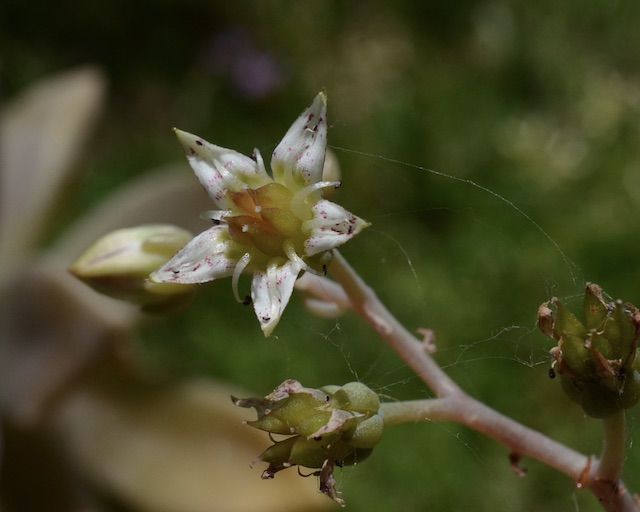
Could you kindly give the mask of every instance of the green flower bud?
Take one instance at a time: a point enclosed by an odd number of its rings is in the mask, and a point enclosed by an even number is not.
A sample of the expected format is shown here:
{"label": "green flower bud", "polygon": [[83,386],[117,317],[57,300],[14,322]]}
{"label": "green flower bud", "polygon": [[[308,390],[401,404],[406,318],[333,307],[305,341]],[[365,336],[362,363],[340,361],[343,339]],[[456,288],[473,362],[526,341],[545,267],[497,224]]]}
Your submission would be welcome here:
{"label": "green flower bud", "polygon": [[306,388],[294,380],[287,380],[265,398],[232,399],[237,406],[255,409],[258,414],[257,420],[246,422],[251,426],[273,434],[288,435],[285,439],[276,441],[259,456],[258,460],[266,462],[270,465],[263,473],[263,478],[271,478],[279,471],[296,465],[318,470],[321,491],[337,501],[332,473],[333,467],[354,464],[365,459],[381,439],[385,424],[379,414],[380,401],[376,393],[363,384],[354,382],[340,386],[328,386],[318,389]]}
{"label": "green flower bud", "polygon": [[637,355],[637,346],[640,335],[640,314],[634,306],[617,301],[611,304],[604,303],[601,287],[590,283],[586,288],[584,300],[584,324],[555,298],[551,303],[555,308],[555,316],[548,303],[544,303],[538,310],[538,325],[543,333],[559,342],[551,351],[555,370],[560,376],[563,389],[571,400],[581,405],[586,414],[598,418],[603,418],[634,405],[640,400],[640,371]]}
{"label": "green flower bud", "polygon": [[352,382],[346,384],[334,392],[332,402],[338,407],[351,411],[360,412],[368,415],[377,413],[380,406],[380,401],[378,395],[365,385],[359,382]]}
{"label": "green flower bud", "polygon": [[380,415],[377,414],[365,420],[358,423],[352,434],[347,438],[350,445],[356,448],[365,448],[367,449],[375,447],[380,440],[384,429],[384,421]]}
{"label": "green flower bud", "polygon": [[117,299],[130,301],[153,309],[164,304],[178,304],[186,299],[188,293],[194,291],[192,286],[173,283],[152,283],[146,279],[149,275],[163,265],[180,249],[192,239],[192,235],[187,231],[172,225],[146,225],[137,227],[116,230],[102,237],[83,253],[69,270],[74,275],[99,292]]}

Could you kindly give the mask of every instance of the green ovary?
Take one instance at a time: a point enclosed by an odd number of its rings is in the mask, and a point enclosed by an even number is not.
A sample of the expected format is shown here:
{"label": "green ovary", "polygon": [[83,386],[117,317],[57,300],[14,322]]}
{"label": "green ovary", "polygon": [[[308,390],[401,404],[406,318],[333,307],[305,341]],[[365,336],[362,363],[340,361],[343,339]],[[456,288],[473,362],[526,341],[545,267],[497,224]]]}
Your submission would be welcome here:
{"label": "green ovary", "polygon": [[291,241],[298,252],[302,249],[305,237],[301,230],[302,222],[290,209],[292,194],[289,189],[279,183],[271,183],[254,190],[250,189],[233,193],[232,197],[235,204],[243,213],[227,218],[230,236],[237,242],[246,246],[253,246],[268,256],[285,257],[284,245],[286,241]]}

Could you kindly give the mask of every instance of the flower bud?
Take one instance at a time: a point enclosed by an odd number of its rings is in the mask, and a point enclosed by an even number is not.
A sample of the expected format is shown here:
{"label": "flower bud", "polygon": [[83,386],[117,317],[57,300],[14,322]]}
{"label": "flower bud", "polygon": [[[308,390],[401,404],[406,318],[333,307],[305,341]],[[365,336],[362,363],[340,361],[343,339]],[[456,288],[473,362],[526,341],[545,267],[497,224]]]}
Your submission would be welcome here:
{"label": "flower bud", "polygon": [[[550,351],[554,359],[555,370],[561,378],[562,388],[571,400],[581,405],[585,413],[592,417],[603,418],[634,405],[640,400],[640,361],[637,356],[637,346],[640,335],[640,313],[635,306],[618,301],[614,303],[605,303],[600,287],[590,283],[586,288],[584,300],[584,323],[556,299],[541,305],[538,311],[538,326],[544,334],[555,339],[559,343]],[[555,314],[549,306],[555,306]]]}
{"label": "flower bud", "polygon": [[158,224],[141,226],[116,230],[102,237],[83,253],[70,269],[71,273],[99,292],[117,299],[125,300],[153,308],[170,303],[181,302],[187,298],[187,293],[193,291],[191,286],[173,283],[153,283],[147,280],[148,275],[164,264],[193,237],[188,231],[175,226]]}
{"label": "flower bud", "polygon": [[380,406],[380,401],[378,395],[365,385],[359,382],[352,382],[346,384],[334,392],[332,398],[332,403],[337,407],[351,411],[360,412],[367,414],[376,414]]}
{"label": "flower bud", "polygon": [[316,474],[320,477],[320,490],[338,502],[342,504],[335,491],[332,468],[357,463],[365,459],[381,439],[385,424],[379,413],[380,401],[376,393],[363,384],[354,382],[340,386],[328,386],[318,389],[306,388],[294,380],[287,380],[265,398],[233,399],[236,405],[255,409],[258,414],[257,420],[245,422],[250,426],[264,430],[271,434],[288,435],[285,439],[276,441],[259,456],[257,460],[269,463],[269,467],[263,472],[262,478],[273,478],[277,472],[296,465],[319,470]]}

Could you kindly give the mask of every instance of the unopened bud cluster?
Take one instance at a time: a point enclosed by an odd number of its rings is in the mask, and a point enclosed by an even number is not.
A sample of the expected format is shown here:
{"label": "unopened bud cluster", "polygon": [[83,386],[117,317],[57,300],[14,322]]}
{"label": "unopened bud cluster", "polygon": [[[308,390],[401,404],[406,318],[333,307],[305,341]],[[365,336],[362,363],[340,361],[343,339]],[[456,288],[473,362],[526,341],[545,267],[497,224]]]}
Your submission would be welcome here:
{"label": "unopened bud cluster", "polygon": [[340,386],[328,386],[318,389],[305,388],[296,380],[287,380],[265,398],[232,399],[240,407],[255,408],[258,414],[257,420],[246,422],[251,426],[282,437],[262,453],[257,460],[270,464],[261,477],[270,479],[279,471],[296,465],[318,470],[321,491],[343,505],[335,492],[332,468],[355,464],[367,458],[380,439],[384,428],[383,420],[379,413],[380,402],[376,393],[363,384],[354,382]]}
{"label": "unopened bud cluster", "polygon": [[538,313],[538,325],[543,333],[559,342],[550,352],[555,362],[550,375],[559,374],[563,388],[570,399],[581,405],[585,413],[592,417],[603,418],[633,406],[640,400],[640,363],[637,352],[638,339],[640,335],[640,313],[635,306],[618,301],[605,304],[600,287],[590,283],[586,288],[584,300],[584,322],[582,322],[557,299],[541,304]]}

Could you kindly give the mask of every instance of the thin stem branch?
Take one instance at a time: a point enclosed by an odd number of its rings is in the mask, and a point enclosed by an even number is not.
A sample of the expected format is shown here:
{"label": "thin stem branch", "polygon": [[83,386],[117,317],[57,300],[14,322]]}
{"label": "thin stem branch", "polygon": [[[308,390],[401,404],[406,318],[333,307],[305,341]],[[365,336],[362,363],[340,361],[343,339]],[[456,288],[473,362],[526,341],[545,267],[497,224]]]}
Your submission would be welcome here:
{"label": "thin stem branch", "polygon": [[604,441],[601,456],[592,471],[592,487],[598,487],[603,504],[610,504],[612,510],[625,510],[621,508],[615,508],[620,506],[620,495],[625,491],[621,486],[620,477],[624,461],[626,446],[626,424],[624,411],[620,411],[603,420],[604,434]]}
{"label": "thin stem branch", "polygon": [[624,460],[626,445],[626,435],[625,412],[622,410],[611,416],[603,420],[604,432],[604,441],[603,448],[595,476],[603,481],[616,482],[620,477]]}
{"label": "thin stem branch", "polygon": [[439,397],[455,395],[461,393],[461,389],[457,385],[435,362],[427,353],[422,343],[407,330],[387,309],[378,299],[375,293],[358,275],[338,251],[334,251],[334,257],[329,268],[330,272],[341,285],[351,302],[351,307],[371,325],[375,330],[402,358],[414,371]]}
{"label": "thin stem branch", "polygon": [[[334,251],[335,255],[329,269],[348,297],[351,308],[361,316],[400,356],[437,395],[436,399],[383,404],[381,408],[385,424],[389,425],[410,421],[446,420],[459,422],[504,444],[516,457],[527,456],[537,459],[574,479],[580,488],[589,487],[608,512],[638,512],[638,507],[619,478],[621,466],[620,454],[624,452],[624,434],[620,437],[621,427],[624,433],[624,418],[605,423],[605,445],[603,449],[602,460],[593,465],[591,459],[537,432],[514,421],[464,393],[429,355],[423,344],[406,329],[400,323],[380,301],[374,291],[362,280],[348,263],[338,252]],[[610,477],[614,480],[603,480]]]}
{"label": "thin stem branch", "polygon": [[467,395],[454,397],[389,403],[382,404],[381,411],[386,426],[407,422],[424,421],[456,421],[490,437],[504,445],[514,454],[519,457],[526,456],[540,460],[577,481],[581,478],[588,463],[587,457],[547,437],[540,433],[520,424]]}

